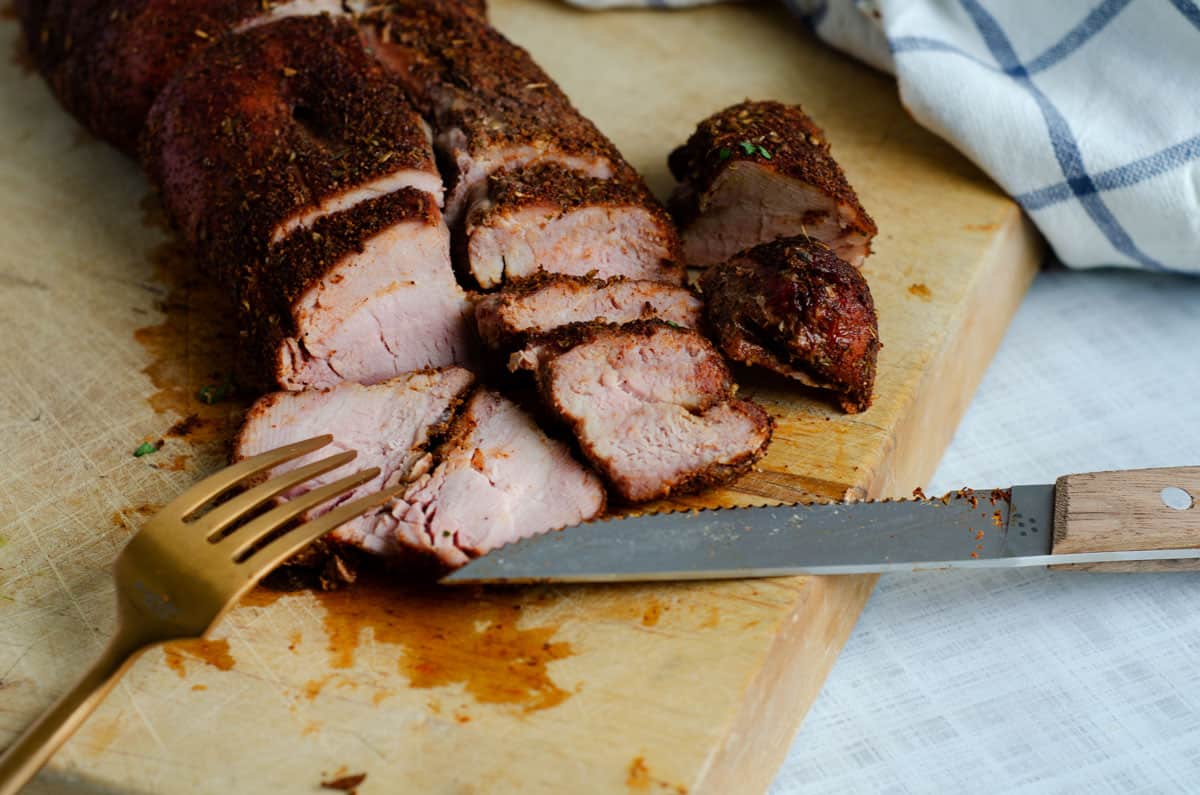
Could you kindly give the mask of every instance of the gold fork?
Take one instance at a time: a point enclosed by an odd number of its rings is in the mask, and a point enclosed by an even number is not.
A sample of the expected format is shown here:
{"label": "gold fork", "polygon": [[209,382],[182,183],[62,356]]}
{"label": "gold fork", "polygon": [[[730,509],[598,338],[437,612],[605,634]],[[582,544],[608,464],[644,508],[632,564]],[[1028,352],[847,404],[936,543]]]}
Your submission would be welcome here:
{"label": "gold fork", "polygon": [[[108,694],[121,675],[145,648],[165,641],[203,636],[232,606],[270,570],[325,533],[396,495],[399,486],[339,506],[315,520],[284,530],[307,511],[379,475],[378,468],[366,469],[315,489],[254,517],[268,502],[303,483],[352,461],[357,453],[347,451],[318,460],[261,483],[193,518],[193,514],[245,481],[327,445],[333,438],[327,435],[284,446],[241,461],[197,483],[154,515],[118,555],[115,568],[119,628],[100,658],[68,693],[60,698],[0,756],[0,795],[15,795]],[[250,521],[232,530],[228,529],[251,516]]]}

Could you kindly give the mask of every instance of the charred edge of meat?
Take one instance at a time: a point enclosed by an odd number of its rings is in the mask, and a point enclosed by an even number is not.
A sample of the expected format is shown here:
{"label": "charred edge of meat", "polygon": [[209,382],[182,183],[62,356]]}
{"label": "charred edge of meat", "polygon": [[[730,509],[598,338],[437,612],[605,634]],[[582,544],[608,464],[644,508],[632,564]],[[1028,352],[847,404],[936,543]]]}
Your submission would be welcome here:
{"label": "charred edge of meat", "polygon": [[196,58],[175,76],[156,101],[147,124],[144,149],[146,168],[161,190],[167,210],[188,241],[206,252],[210,261],[233,262],[263,249],[281,223],[326,199],[405,169],[429,174],[430,185],[439,183],[425,124],[363,46],[356,27],[348,20],[320,16],[287,18],[222,40]]}
{"label": "charred edge of meat", "polygon": [[766,367],[811,386],[834,390],[847,414],[865,411],[871,403],[880,340],[874,302],[868,285],[862,274],[818,241],[802,236],[761,244],[705,272],[699,283],[706,297],[706,317],[710,331],[724,353],[733,360]]}
{"label": "charred edge of meat", "polygon": [[832,157],[829,144],[822,129],[797,106],[771,101],[747,101],[724,109],[702,121],[686,143],[673,151],[667,160],[671,172],[681,184],[669,206],[681,227],[685,227],[700,214],[702,197],[720,173],[736,162],[748,160],[786,176],[812,185],[841,204],[851,208],[858,232],[869,238],[877,233],[876,224],[863,207],[841,168]]}
{"label": "charred edge of meat", "polygon": [[426,2],[399,0],[369,11],[360,17],[360,24],[373,27],[379,57],[424,105],[423,111],[440,128],[457,126],[473,141],[523,144],[540,141],[555,142],[566,153],[597,154],[621,163],[622,159],[611,142],[575,108],[560,87],[550,78],[525,50],[474,16],[442,12]]}
{"label": "charred edge of meat", "polygon": [[[550,160],[514,169],[501,169],[488,177],[485,197],[472,204],[461,229],[454,235],[457,267],[484,289],[496,287],[511,278],[525,278],[541,270],[578,275],[593,272],[602,277],[621,275],[680,284],[684,277],[679,239],[671,218],[632,168],[623,165],[621,173],[609,179],[594,178]],[[529,213],[528,223],[517,223],[515,218]],[[516,250],[528,253],[526,257],[514,257]]]}
{"label": "charred edge of meat", "polygon": [[433,228],[440,225],[440,215],[432,196],[412,188],[406,188],[379,198],[363,202],[350,209],[317,220],[310,229],[298,231],[273,247],[265,257],[240,261],[231,281],[238,291],[240,327],[249,338],[240,350],[248,355],[241,366],[244,382],[262,388],[268,388],[277,383],[277,365],[280,348],[285,339],[296,337],[298,332],[292,308],[304,292],[322,278],[345,257],[363,251],[369,239],[399,223],[415,220]]}
{"label": "charred edge of meat", "polygon": [[231,30],[263,13],[260,0],[195,0],[183,3],[172,0],[90,0],[71,2],[52,0],[43,23],[28,22],[27,35],[50,85],[65,107],[95,134],[128,154],[136,154],[138,137],[154,99],[174,73],[195,54]]}
{"label": "charred edge of meat", "polygon": [[[631,279],[621,276],[599,279],[588,276],[575,276],[538,271],[531,277],[509,283],[499,292],[476,296],[475,313],[477,329],[485,344],[497,351],[511,351],[525,345],[535,336],[572,323],[583,322],[630,322],[657,318],[669,324],[674,323],[690,328],[697,327],[701,318],[702,302],[699,293],[690,286]],[[593,317],[573,318],[542,328],[533,328],[516,325],[508,314],[521,311],[520,305],[555,290],[574,296],[589,293],[599,296],[625,287],[642,293],[635,299],[642,302],[638,316],[618,319],[603,314]],[[663,294],[683,304],[671,312],[662,312],[651,300],[650,292]],[[620,311],[619,298],[610,298],[612,312]]]}
{"label": "charred edge of meat", "polygon": [[421,111],[435,129],[435,143],[444,165],[447,192],[446,215],[452,226],[461,221],[461,212],[489,174],[497,168],[550,159],[603,178],[618,173],[624,161],[614,145],[574,107],[560,87],[536,64],[528,52],[473,15],[436,10],[427,3],[399,0],[369,10],[359,21],[380,60],[407,89]]}

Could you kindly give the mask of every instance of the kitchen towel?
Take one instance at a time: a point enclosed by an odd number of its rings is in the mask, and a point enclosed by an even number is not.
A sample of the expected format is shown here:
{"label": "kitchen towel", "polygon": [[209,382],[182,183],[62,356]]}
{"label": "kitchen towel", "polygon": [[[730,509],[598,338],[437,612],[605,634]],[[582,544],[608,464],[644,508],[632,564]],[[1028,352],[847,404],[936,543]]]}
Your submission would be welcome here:
{"label": "kitchen towel", "polygon": [[[1072,267],[1125,266],[1200,275],[1200,4],[1187,0],[783,0],[823,40],[896,77],[902,102],[917,121],[962,150],[1020,203],[1048,239],[1059,259]],[[584,8],[643,6],[669,8],[708,3],[713,0],[567,0]]]}

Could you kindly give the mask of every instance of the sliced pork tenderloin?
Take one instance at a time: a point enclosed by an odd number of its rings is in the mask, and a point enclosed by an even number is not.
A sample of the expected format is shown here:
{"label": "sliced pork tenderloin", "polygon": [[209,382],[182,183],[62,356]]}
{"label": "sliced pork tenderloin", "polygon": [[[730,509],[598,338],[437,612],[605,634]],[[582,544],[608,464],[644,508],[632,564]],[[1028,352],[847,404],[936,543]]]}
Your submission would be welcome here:
{"label": "sliced pork tenderloin", "polygon": [[523,344],[527,339],[573,323],[584,322],[622,323],[654,318],[687,328],[699,327],[703,305],[700,299],[690,288],[655,281],[627,279],[623,277],[601,280],[584,276],[542,275],[507,286],[502,291],[478,297],[473,308],[478,332],[485,345],[495,350],[511,350]]}
{"label": "sliced pork tenderloin", "polygon": [[705,295],[708,326],[722,351],[733,360],[774,370],[808,385],[834,391],[843,410],[851,414],[866,410],[871,402],[880,340],[873,298],[864,276],[821,242],[802,236],[761,244],[705,271],[699,283]]}
{"label": "sliced pork tenderloin", "polygon": [[680,261],[678,238],[670,217],[630,168],[612,179],[595,179],[550,161],[514,170],[503,169],[488,177],[487,190],[470,205],[457,245],[460,252],[458,259],[481,289],[492,289],[509,280],[527,278],[541,270],[572,275],[621,276],[680,284],[685,276]]}
{"label": "sliced pork tenderloin", "polygon": [[247,259],[295,230],[306,228],[323,215],[354,207],[356,203],[407,187],[419,188],[440,203],[443,184],[436,167],[427,126],[365,48],[355,25],[345,18],[289,17],[225,38],[197,55],[172,79],[153,105],[146,129],[145,163],[168,211],[183,236],[220,269]]}
{"label": "sliced pork tenderloin", "polygon": [[[382,474],[348,493],[339,501],[349,501],[418,478],[428,463],[433,439],[444,436],[456,409],[472,387],[474,376],[461,367],[404,374],[371,387],[347,382],[328,389],[272,393],[261,398],[250,408],[234,445],[234,462],[300,440],[328,433],[335,437],[330,446],[277,468],[270,474],[278,475],[341,450],[357,450],[358,456],[351,464],[317,477],[283,496],[290,499],[347,475],[350,471],[378,466]],[[390,535],[373,535],[378,525],[365,516],[341,526],[330,534],[334,540],[377,554],[395,554],[397,550]],[[309,516],[317,516],[335,507],[331,502],[311,511]]]}
{"label": "sliced pork tenderloin", "polygon": [[437,466],[417,479],[389,509],[371,518],[373,537],[389,536],[393,543],[418,555],[434,558],[441,567],[457,567],[472,558],[519,539],[579,523],[600,514],[606,502],[601,480],[573,458],[567,445],[547,437],[528,414],[498,393],[482,390],[476,393],[453,423],[448,438],[436,452]]}
{"label": "sliced pork tenderloin", "polygon": [[343,15],[366,3],[345,3],[340,0],[279,0],[267,4],[259,0],[51,0],[47,2],[24,2],[19,6],[29,47],[47,80],[61,101],[90,131],[129,154],[135,154],[140,133],[152,103],[169,79],[195,54],[228,33],[277,20],[285,16],[326,14]]}
{"label": "sliced pork tenderloin", "polygon": [[288,390],[330,386],[342,380],[375,383],[407,371],[470,361],[473,345],[470,302],[454,278],[449,256],[449,234],[431,195],[410,187],[318,219],[310,229],[298,230],[273,247],[265,257],[244,263],[231,280],[237,292],[250,360],[244,369],[249,382],[273,384]]}
{"label": "sliced pork tenderloin", "polygon": [[573,106],[558,85],[535,63],[528,53],[475,16],[456,12],[452,7],[438,8],[419,0],[394,0],[360,17],[360,24],[380,58],[405,85],[433,126],[435,143],[446,168],[447,192],[445,211],[449,225],[456,229],[471,204],[486,192],[488,177],[502,169],[514,170],[537,163],[555,163],[593,178],[608,179],[628,169],[614,145]]}
{"label": "sliced pork tenderloin", "polygon": [[728,483],[752,467],[764,455],[774,427],[771,417],[757,404],[734,398],[734,387],[728,368],[711,343],[697,332],[652,319],[623,325],[583,324],[565,327],[533,341],[524,352],[513,357],[513,367],[535,370],[541,398],[551,411],[572,430],[583,452],[623,501],[637,503]]}
{"label": "sliced pork tenderloin", "polygon": [[670,153],[669,168],[680,183],[669,204],[680,226],[685,260],[689,266],[708,266],[722,262],[748,247],[783,237],[805,234],[827,243],[842,259],[860,268],[877,229],[833,157],[824,132],[797,106],[768,101],[746,101],[723,110],[702,121],[686,143]]}

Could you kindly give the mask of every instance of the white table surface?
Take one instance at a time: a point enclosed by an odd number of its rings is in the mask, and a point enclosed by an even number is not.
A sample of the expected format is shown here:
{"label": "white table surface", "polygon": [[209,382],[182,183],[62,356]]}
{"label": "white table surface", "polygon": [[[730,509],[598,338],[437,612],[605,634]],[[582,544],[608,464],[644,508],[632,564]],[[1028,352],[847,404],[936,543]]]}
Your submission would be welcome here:
{"label": "white table surface", "polygon": [[[1137,575],[1058,573],[1035,570],[888,575],[881,581],[793,745],[770,793],[1121,793],[1200,792],[1200,574]],[[1200,279],[1108,270],[1087,272],[1048,271],[1039,274],[926,492],[1053,481],[1059,474],[1136,467],[1200,465]]]}

